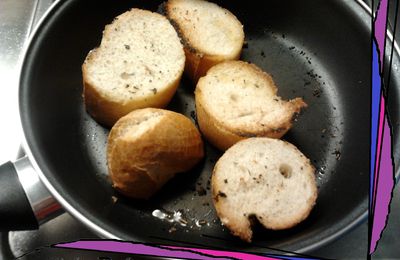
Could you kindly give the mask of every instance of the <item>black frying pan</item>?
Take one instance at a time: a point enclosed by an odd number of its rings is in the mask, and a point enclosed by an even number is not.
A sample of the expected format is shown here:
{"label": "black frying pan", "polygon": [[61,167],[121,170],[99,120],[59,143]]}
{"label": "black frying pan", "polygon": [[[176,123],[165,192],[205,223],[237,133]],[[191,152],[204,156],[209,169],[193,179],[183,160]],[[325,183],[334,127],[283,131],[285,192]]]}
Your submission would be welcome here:
{"label": "black frying pan", "polygon": [[[302,96],[309,106],[284,138],[297,146],[316,165],[319,194],[317,203],[309,218],[295,228],[285,231],[269,231],[256,227],[254,243],[249,245],[233,237],[220,223],[212,206],[209,182],[211,171],[221,153],[206,143],[206,159],[188,174],[179,175],[171,181],[152,200],[145,202],[129,200],[112,190],[107,174],[105,150],[108,130],[97,123],[86,113],[81,97],[82,87],[81,65],[89,50],[99,45],[103,28],[116,16],[132,7],[138,7],[156,11],[161,1],[85,0],[59,1],[43,21],[30,42],[23,64],[20,85],[20,112],[29,156],[44,183],[60,203],[71,213],[104,237],[163,244],[190,245],[272,253],[271,248],[301,252],[308,251],[332,240],[366,218],[368,205],[370,130],[371,66],[371,19],[367,12],[355,1],[314,0],[226,1],[217,1],[220,5],[232,11],[244,25],[247,44],[243,50],[242,59],[256,64],[271,74],[279,88],[279,94],[286,99]],[[195,120],[193,93],[194,86],[185,77],[168,109],[180,112]],[[156,209],[172,212],[181,211],[184,219],[188,222],[186,226],[158,219],[151,214]],[[398,103],[398,81],[393,82],[390,105]],[[393,109],[390,118],[397,121],[399,117],[398,111]],[[196,224],[196,220],[204,220],[200,228]]]}

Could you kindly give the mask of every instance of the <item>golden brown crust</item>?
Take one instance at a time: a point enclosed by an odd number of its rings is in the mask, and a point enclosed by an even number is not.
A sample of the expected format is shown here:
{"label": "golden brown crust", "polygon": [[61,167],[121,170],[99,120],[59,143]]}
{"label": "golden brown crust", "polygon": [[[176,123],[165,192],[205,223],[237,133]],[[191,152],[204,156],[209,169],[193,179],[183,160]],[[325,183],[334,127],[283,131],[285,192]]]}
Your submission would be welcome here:
{"label": "golden brown crust", "polygon": [[[85,64],[82,65],[83,87],[83,91],[82,96],[84,101],[85,107],[87,111],[97,122],[109,127],[111,127],[120,116],[120,114],[123,109],[121,108],[119,103],[110,100],[102,96],[98,91],[87,79],[87,73],[85,68]],[[91,55],[93,51],[88,54]]]}
{"label": "golden brown crust", "polygon": [[186,75],[194,82],[197,83],[200,77],[204,76],[211,67],[222,62],[229,60],[239,60],[241,53],[241,51],[237,53],[234,57],[227,59],[226,57],[209,55],[203,53],[197,50],[193,47],[186,47],[189,45],[185,44],[185,56],[186,54],[185,71]]}
{"label": "golden brown crust", "polygon": [[[183,115],[170,111],[158,109],[148,108],[136,110],[123,117],[115,124],[110,133],[108,141],[107,154],[109,172],[115,188],[122,193],[132,198],[145,199],[149,198],[155,193],[171,178],[177,173],[187,171],[200,161],[204,155],[203,146],[200,134],[197,129],[191,121]],[[146,131],[139,135],[133,135],[128,128],[142,124]],[[155,123],[149,124],[148,118],[153,118]]]}
{"label": "golden brown crust", "polygon": [[230,131],[216,120],[213,116],[206,112],[202,104],[202,95],[198,92],[200,92],[198,88],[196,88],[196,111],[198,123],[200,128],[201,132],[209,142],[219,149],[223,151],[227,149],[235,143],[241,140],[247,138],[236,134],[232,131]]}
{"label": "golden brown crust", "polygon": [[89,114],[98,122],[108,127],[112,127],[118,119],[122,117],[130,112],[134,110],[139,109],[150,107],[155,108],[163,108],[167,106],[175,93],[178,86],[181,78],[179,77],[168,87],[162,93],[158,99],[151,102],[146,103],[145,101],[141,102],[130,102],[122,104],[120,103],[114,102],[105,97],[101,96],[96,89],[88,82],[84,81],[84,93],[83,95],[86,108]]}

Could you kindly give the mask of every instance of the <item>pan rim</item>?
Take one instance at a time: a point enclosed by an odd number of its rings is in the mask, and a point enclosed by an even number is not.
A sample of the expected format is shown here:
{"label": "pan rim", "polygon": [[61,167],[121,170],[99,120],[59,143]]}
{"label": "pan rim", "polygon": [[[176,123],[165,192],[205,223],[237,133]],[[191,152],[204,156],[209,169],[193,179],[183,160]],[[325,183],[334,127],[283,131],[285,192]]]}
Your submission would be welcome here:
{"label": "pan rim", "polygon": [[[24,131],[21,113],[21,101],[18,97],[19,108],[18,113],[20,119],[19,122],[19,126],[22,131],[22,145],[33,167],[43,183],[55,199],[62,205],[65,210],[76,218],[82,223],[101,237],[109,239],[123,240],[123,238],[119,237],[97,224],[88,217],[78,210],[60,194],[41,169],[28,143],[26,132]],[[24,48],[20,57],[19,66],[17,67],[19,70],[19,83],[18,96],[20,96],[22,81],[22,77],[23,68],[32,45],[36,37],[47,21],[52,14],[68,1],[59,0],[55,0],[39,21],[37,25],[32,32]],[[309,245],[295,251],[299,253],[302,253],[317,249],[341,237],[348,232],[354,229],[366,220],[368,216],[368,205],[364,211],[346,226],[338,231],[329,235],[322,239]],[[354,1],[366,12],[368,16],[374,16],[370,7],[361,0]],[[395,51],[398,57],[400,57],[400,49],[398,43],[394,42]],[[391,43],[393,40],[393,36],[389,28],[386,33]],[[396,183],[399,179],[400,175],[400,168],[397,168],[395,173]]]}

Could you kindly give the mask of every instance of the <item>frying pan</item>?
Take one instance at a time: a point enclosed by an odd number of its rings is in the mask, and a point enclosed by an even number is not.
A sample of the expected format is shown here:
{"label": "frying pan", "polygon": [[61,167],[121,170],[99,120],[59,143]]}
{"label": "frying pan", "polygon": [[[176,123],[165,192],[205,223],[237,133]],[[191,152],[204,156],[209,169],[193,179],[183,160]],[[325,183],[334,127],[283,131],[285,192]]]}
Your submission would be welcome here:
{"label": "frying pan", "polygon": [[[55,3],[33,35],[24,57],[20,80],[20,115],[25,137],[25,147],[30,163],[42,182],[62,206],[73,215],[103,237],[162,244],[210,247],[258,252],[288,251],[307,252],[331,241],[366,219],[368,206],[370,129],[371,71],[371,17],[356,1],[271,0],[267,1],[215,1],[220,5],[232,11],[244,25],[246,40],[241,59],[254,63],[272,75],[279,89],[279,94],[286,99],[301,96],[308,105],[284,139],[296,145],[315,164],[319,193],[317,203],[310,216],[300,225],[285,231],[269,231],[256,226],[253,244],[247,244],[230,235],[229,231],[221,225],[212,206],[209,180],[213,166],[221,153],[205,142],[206,158],[191,171],[177,176],[172,180],[152,199],[144,202],[127,199],[113,190],[108,177],[105,154],[108,129],[98,124],[86,113],[82,100],[82,84],[81,65],[89,50],[99,45],[103,28],[116,16],[133,7],[137,7],[156,11],[161,1],[85,0],[68,0]],[[196,117],[193,96],[194,85],[185,77],[167,109],[183,113],[194,121]],[[394,75],[390,92],[389,111],[392,122],[399,120],[398,106],[399,98],[398,79]],[[173,222],[153,216],[156,209],[166,213],[179,212],[184,221]],[[394,144],[398,143],[398,125],[394,125]]]}

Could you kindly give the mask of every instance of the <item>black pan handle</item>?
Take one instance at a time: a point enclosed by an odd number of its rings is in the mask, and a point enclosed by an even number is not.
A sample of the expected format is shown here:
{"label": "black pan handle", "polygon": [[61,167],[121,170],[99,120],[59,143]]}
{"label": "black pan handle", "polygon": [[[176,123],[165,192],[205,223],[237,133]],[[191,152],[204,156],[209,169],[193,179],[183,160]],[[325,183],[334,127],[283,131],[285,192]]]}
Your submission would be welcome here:
{"label": "black pan handle", "polygon": [[62,212],[61,208],[57,201],[54,199],[40,180],[39,177],[27,157],[23,157],[15,162],[8,162],[0,166],[0,231],[23,230],[37,229],[40,224],[57,215]]}

